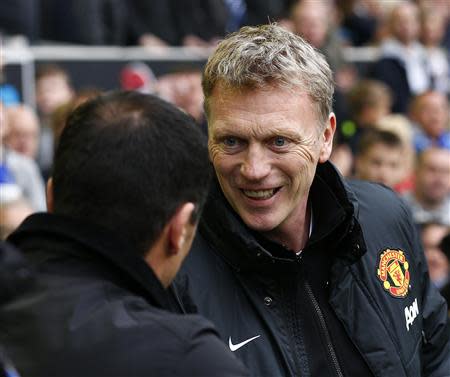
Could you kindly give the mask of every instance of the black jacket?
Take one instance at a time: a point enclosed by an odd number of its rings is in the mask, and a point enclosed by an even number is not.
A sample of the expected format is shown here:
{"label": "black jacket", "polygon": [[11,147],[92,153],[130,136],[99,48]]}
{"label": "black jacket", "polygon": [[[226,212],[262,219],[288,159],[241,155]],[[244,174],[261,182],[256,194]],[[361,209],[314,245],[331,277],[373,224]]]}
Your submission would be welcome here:
{"label": "black jacket", "polygon": [[393,98],[392,111],[396,113],[407,113],[409,104],[412,97],[412,93],[408,83],[406,69],[401,61],[393,57],[384,57],[374,63],[371,72],[371,77],[382,82],[388,86],[391,90]]}
{"label": "black jacket", "polygon": [[[319,376],[340,375],[351,376],[372,374],[376,376],[450,376],[450,347],[446,303],[429,281],[426,263],[410,216],[405,206],[390,189],[365,182],[344,183],[330,163],[319,165],[311,191],[314,226],[311,236],[300,258],[252,232],[241,221],[226,201],[218,186],[214,187],[210,195],[193,248],[177,281],[177,291],[188,311],[197,310],[215,323],[223,340],[229,344],[241,358],[254,376]],[[185,296],[187,290],[194,299],[190,303]],[[352,369],[353,361],[359,365]],[[243,345],[238,344],[253,339]]]}
{"label": "black jacket", "polygon": [[64,217],[47,214],[39,214],[30,216],[8,240],[21,249],[37,272],[38,287],[2,307],[0,311],[0,342],[22,376],[159,376],[212,375],[233,376],[246,374],[241,365],[225,347],[208,321],[196,315],[183,316],[167,311],[175,306],[157,278],[141,257],[134,256],[133,249],[113,235],[96,228]]}

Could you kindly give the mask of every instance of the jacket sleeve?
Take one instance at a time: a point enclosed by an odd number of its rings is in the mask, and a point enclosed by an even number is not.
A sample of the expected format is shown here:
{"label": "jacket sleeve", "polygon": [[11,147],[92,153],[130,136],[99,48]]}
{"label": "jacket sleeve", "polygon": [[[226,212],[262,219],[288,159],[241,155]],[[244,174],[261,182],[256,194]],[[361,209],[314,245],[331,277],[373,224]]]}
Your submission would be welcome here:
{"label": "jacket sleeve", "polygon": [[178,364],[179,369],[177,375],[185,375],[187,370],[192,376],[203,376],[228,377],[249,376],[249,374],[241,362],[237,359],[220,339],[216,332],[212,327],[204,326],[205,320],[202,320],[203,325],[192,327],[191,340]]}
{"label": "jacket sleeve", "polygon": [[[410,231],[413,238],[414,248],[417,252],[422,283],[422,313],[423,317],[422,330],[422,376],[433,377],[439,377],[450,376],[450,327],[446,302],[437,289],[430,281],[427,264],[422,248],[420,238],[415,226],[410,219],[409,224]],[[412,218],[408,210],[408,219]]]}

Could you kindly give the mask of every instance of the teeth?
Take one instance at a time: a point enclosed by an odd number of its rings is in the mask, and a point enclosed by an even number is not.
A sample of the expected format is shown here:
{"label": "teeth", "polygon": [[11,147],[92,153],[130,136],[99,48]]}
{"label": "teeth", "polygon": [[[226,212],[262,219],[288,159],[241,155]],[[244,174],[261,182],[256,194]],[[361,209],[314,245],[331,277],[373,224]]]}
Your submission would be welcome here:
{"label": "teeth", "polygon": [[260,199],[267,199],[273,196],[275,192],[275,189],[271,189],[267,190],[243,190],[244,194],[249,197],[251,198]]}

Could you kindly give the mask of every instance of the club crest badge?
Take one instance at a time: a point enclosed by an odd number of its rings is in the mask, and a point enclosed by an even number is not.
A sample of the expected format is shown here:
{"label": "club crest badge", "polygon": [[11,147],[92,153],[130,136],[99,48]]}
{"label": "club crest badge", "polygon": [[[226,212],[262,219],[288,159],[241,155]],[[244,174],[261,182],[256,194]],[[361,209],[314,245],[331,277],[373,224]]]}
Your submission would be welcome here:
{"label": "club crest badge", "polygon": [[381,253],[377,273],[378,277],[383,283],[384,289],[390,293],[394,297],[399,298],[403,298],[407,296],[409,287],[410,279],[409,264],[403,251],[395,249],[386,249]]}

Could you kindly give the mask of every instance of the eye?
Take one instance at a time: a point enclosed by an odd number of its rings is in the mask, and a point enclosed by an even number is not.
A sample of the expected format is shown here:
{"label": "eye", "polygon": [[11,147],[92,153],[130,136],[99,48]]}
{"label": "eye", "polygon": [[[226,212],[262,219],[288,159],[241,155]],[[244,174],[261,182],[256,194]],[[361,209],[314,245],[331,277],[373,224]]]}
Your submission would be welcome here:
{"label": "eye", "polygon": [[243,148],[245,144],[244,140],[234,136],[224,136],[220,141],[223,150],[228,153],[234,153],[238,152]]}
{"label": "eye", "polygon": [[274,138],[273,143],[275,146],[280,147],[285,146],[287,142],[285,138],[280,136],[278,136]]}
{"label": "eye", "polygon": [[273,148],[273,149],[281,151],[288,147],[290,143],[291,140],[283,136],[275,136],[269,140],[269,147]]}
{"label": "eye", "polygon": [[227,137],[223,139],[223,143],[228,147],[233,147],[237,145],[238,143],[238,142],[237,138],[233,137]]}

